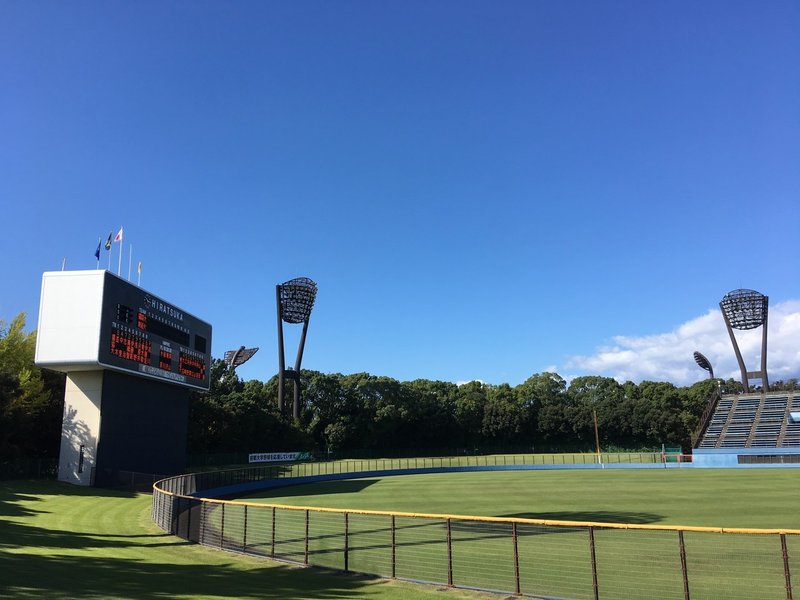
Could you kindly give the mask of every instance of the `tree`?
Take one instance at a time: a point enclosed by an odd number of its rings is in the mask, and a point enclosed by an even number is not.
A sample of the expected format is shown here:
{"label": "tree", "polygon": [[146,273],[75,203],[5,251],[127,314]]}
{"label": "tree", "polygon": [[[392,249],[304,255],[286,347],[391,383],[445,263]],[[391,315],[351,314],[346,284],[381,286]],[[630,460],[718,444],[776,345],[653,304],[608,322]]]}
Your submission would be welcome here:
{"label": "tree", "polygon": [[190,403],[189,430],[189,453],[250,452],[302,450],[310,448],[314,443],[306,435],[291,422],[278,415],[276,405],[270,396],[272,385],[255,380],[244,382],[231,372],[223,361],[216,359],[212,361],[210,389],[208,393],[193,393]]}
{"label": "tree", "polygon": [[31,457],[35,456],[54,457],[58,453],[64,392],[64,375],[41,370],[33,364],[37,334],[24,332],[26,314],[21,312],[9,323],[0,320],[0,457]]}
{"label": "tree", "polygon": [[644,423],[646,434],[645,442],[650,445],[659,446],[663,443],[668,445],[679,444],[688,437],[681,416],[683,405],[683,400],[679,391],[672,383],[664,382],[643,381],[639,386],[642,409],[641,418]]}
{"label": "tree", "polygon": [[481,432],[487,399],[486,386],[477,380],[458,386],[455,397],[454,416],[462,432],[464,444],[471,448],[477,447],[481,440]]}
{"label": "tree", "polygon": [[404,392],[403,397],[408,410],[407,419],[396,443],[396,447],[433,448],[461,448],[464,443],[464,433],[455,415],[458,385],[448,382],[425,380],[416,380],[402,384]]}
{"label": "tree", "polygon": [[547,429],[555,424],[557,431],[560,427],[560,419],[556,418],[558,411],[551,408],[561,404],[563,400],[563,395],[566,388],[566,382],[556,373],[545,372],[534,374],[514,389],[516,396],[525,414],[525,439],[534,445],[534,440],[542,430],[540,426],[540,419],[545,418],[544,425]]}
{"label": "tree", "polygon": [[484,438],[493,445],[508,445],[518,443],[525,428],[526,416],[522,406],[517,400],[515,393],[507,383],[489,388],[485,405],[481,432]]}
{"label": "tree", "polygon": [[718,380],[704,379],[694,384],[688,388],[681,388],[683,402],[681,413],[681,419],[683,424],[684,430],[688,436],[681,440],[682,447],[691,447],[691,437],[696,431],[700,424],[700,418],[708,405],[712,395],[717,393],[719,389]]}
{"label": "tree", "polygon": [[601,441],[604,444],[615,441],[624,430],[624,425],[620,424],[618,420],[619,413],[617,409],[623,399],[622,386],[612,378],[597,376],[584,376],[573,379],[567,391],[567,396],[569,400],[567,414],[571,421],[573,430],[578,440],[594,445],[594,416],[592,412],[596,412]]}

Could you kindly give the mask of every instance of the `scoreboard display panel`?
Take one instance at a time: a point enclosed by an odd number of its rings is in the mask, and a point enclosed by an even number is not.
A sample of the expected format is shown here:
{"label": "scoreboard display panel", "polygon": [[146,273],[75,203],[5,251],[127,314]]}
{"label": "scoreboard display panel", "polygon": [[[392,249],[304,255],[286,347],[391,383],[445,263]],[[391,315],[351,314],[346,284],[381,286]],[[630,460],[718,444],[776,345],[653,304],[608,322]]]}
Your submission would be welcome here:
{"label": "scoreboard display panel", "polygon": [[208,323],[106,270],[47,272],[42,276],[42,288],[36,344],[35,365],[63,372],[109,369],[206,391],[210,386],[211,342],[212,327]]}
{"label": "scoreboard display panel", "polygon": [[190,387],[207,390],[210,386],[211,340],[212,326],[168,302],[106,271],[104,284],[100,324],[98,358],[99,365],[109,368]]}

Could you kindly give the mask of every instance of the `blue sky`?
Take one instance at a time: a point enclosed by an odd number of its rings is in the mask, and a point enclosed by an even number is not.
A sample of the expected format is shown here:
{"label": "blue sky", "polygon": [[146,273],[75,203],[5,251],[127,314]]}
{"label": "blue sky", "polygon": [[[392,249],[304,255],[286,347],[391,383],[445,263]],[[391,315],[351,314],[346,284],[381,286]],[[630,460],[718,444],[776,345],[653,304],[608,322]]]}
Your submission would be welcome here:
{"label": "blue sky", "polygon": [[[564,376],[590,374],[691,383],[705,375],[691,360],[695,348],[708,355],[719,374],[738,373],[716,304],[730,289],[751,288],[771,296],[770,363],[778,378],[800,375],[800,297],[798,263],[800,204],[800,6],[794,2],[574,2],[554,1],[494,2],[39,2],[7,1],[0,4],[0,200],[4,219],[0,247],[0,319],[26,310],[35,329],[42,271],[95,268],[97,238],[125,226],[123,275],[130,251],[143,263],[142,286],[213,324],[215,357],[242,344],[262,349],[239,373],[244,379],[270,377],[277,369],[274,285],[296,276],[312,277],[319,285],[303,366],[326,372],[369,372],[393,377],[519,383],[533,373],[554,369]],[[287,351],[292,357],[299,332],[287,327]]]}

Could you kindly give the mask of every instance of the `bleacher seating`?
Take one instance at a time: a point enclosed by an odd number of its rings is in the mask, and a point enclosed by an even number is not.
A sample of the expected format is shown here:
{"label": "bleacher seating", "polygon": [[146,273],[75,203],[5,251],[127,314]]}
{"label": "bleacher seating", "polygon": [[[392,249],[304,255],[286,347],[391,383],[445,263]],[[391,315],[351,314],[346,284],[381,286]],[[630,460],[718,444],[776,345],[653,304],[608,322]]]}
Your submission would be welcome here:
{"label": "bleacher seating", "polygon": [[[785,447],[800,447],[800,422],[788,422],[784,431],[782,441],[782,445]],[[791,412],[795,412],[800,411],[800,395],[795,395],[791,403]]]}
{"label": "bleacher seating", "polygon": [[780,392],[739,395],[730,395],[720,398],[703,435],[696,446],[700,448],[763,448],[800,447],[800,422],[796,423],[791,421],[788,413],[800,411],[800,395],[793,392]]}

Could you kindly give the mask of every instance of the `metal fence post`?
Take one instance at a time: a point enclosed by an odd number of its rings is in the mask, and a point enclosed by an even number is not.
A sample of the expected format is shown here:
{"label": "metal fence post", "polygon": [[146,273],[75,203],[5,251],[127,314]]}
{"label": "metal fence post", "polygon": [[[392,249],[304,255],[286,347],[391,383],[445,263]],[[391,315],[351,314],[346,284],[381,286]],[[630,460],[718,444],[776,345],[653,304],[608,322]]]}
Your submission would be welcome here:
{"label": "metal fence post", "polygon": [[188,502],[187,519],[187,524],[186,539],[191,542],[191,521],[193,506],[193,502],[190,498]]}
{"label": "metal fence post", "polygon": [[179,499],[174,495],[170,495],[169,499],[170,505],[170,534],[177,535],[179,522],[178,523],[179,515],[179,507],[177,511],[175,506],[179,503]]}
{"label": "metal fence post", "polygon": [[309,522],[310,518],[309,517],[310,512],[307,508],[305,511],[305,541],[304,560],[304,564],[308,566],[309,534]]}
{"label": "metal fence post", "polygon": [[271,536],[271,552],[270,554],[271,558],[275,558],[275,552],[276,530],[276,508],[272,506],[272,513]]}
{"label": "metal fence post", "polygon": [[521,592],[520,581],[518,542],[518,531],[517,524],[515,521],[512,525],[513,553],[514,562],[515,584],[515,592],[518,596]]}
{"label": "metal fence post", "polygon": [[599,600],[599,593],[597,573],[597,568],[594,533],[594,527],[590,525],[588,529],[589,535],[590,552],[592,573],[593,596],[595,600]]}
{"label": "metal fence post", "polygon": [[225,523],[225,504],[222,504],[221,517],[221,527],[219,545],[220,549],[224,548],[223,547]]}
{"label": "metal fence post", "polygon": [[448,587],[453,587],[452,550],[451,518],[446,519],[446,533],[447,545],[448,567]]}
{"label": "metal fence post", "polygon": [[243,525],[243,532],[242,553],[246,552],[247,540],[247,530],[248,508],[247,504],[244,506]]}
{"label": "metal fence post", "polygon": [[781,533],[780,537],[782,552],[787,599],[788,600],[793,600],[791,578],[789,566],[788,550],[787,547],[785,534]]}
{"label": "metal fence post", "polygon": [[345,512],[344,515],[344,571],[347,572],[349,571],[349,513]]}
{"label": "metal fence post", "polygon": [[395,517],[393,514],[391,517],[391,578],[394,579],[396,578],[396,524]]}
{"label": "metal fence post", "polygon": [[684,537],[684,532],[680,530],[678,531],[680,554],[681,568],[682,572],[684,595],[685,600],[690,600],[688,575]]}
{"label": "metal fence post", "polygon": [[200,515],[199,538],[199,542],[201,545],[204,544],[205,532],[205,523],[206,519],[205,516],[205,503],[202,499],[200,502]]}

